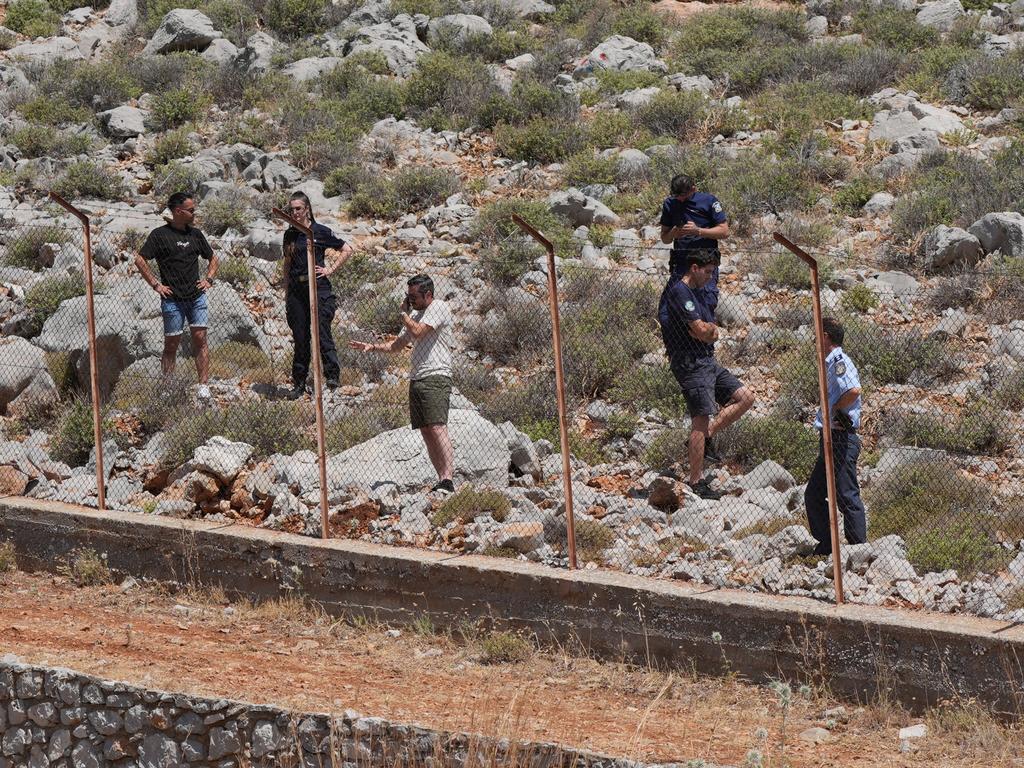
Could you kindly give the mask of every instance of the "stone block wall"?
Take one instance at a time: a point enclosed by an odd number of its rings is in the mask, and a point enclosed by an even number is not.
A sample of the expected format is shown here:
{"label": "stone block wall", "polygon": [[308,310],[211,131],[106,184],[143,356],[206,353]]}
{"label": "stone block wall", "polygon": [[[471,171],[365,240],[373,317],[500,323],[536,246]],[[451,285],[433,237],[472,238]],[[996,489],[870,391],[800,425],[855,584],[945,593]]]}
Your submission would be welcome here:
{"label": "stone block wall", "polygon": [[634,768],[638,763],[569,750],[553,744],[519,743],[398,724],[348,711],[341,716],[293,713],[272,707],[143,689],[124,683],[106,681],[65,669],[0,662],[0,768],[246,768],[250,766],[280,766],[299,768],[367,768],[378,766],[414,766],[422,768],[504,766],[511,768]]}

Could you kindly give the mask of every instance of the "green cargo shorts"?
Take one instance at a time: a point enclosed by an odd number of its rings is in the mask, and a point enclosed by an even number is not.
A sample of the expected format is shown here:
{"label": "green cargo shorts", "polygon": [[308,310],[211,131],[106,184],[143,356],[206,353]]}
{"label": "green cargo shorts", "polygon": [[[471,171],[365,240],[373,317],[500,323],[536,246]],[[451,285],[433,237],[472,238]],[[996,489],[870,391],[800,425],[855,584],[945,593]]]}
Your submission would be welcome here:
{"label": "green cargo shorts", "polygon": [[446,376],[435,375],[416,380],[410,380],[409,399],[411,425],[416,430],[430,425],[447,424],[452,386],[452,379]]}

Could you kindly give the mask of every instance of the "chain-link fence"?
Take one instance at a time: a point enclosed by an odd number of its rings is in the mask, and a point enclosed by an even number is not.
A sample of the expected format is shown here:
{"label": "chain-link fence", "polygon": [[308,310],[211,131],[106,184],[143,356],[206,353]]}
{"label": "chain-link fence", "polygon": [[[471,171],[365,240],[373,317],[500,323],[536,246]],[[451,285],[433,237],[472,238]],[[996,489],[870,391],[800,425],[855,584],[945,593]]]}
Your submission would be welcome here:
{"label": "chain-link fence", "polygon": [[[725,244],[719,283],[717,358],[757,399],[734,425],[715,435],[703,472],[712,494],[693,492],[688,457],[691,428],[686,399],[666,357],[658,306],[668,277],[668,246],[615,235],[599,243],[559,243],[558,277],[577,553],[580,566],[834,599],[831,562],[809,531],[804,490],[819,457],[819,432],[812,426],[819,398],[808,269],[784,248],[741,250]],[[416,262],[383,250],[360,250],[332,275],[327,309],[337,361],[323,399],[330,535],[567,565],[568,549],[544,252],[519,232],[510,229],[473,258],[438,256],[427,270],[456,321],[448,431],[454,455],[455,493],[434,492],[443,459],[427,450],[421,431],[410,427],[409,385],[412,363],[407,350],[382,351],[402,329],[400,310]],[[855,475],[866,510],[866,543],[840,546],[848,600],[1010,616],[1024,601],[1020,442],[1024,346],[1019,304],[1021,273],[1012,263],[968,276],[923,277],[821,260],[823,307],[845,327],[844,350],[858,371],[863,400]],[[281,231],[263,233],[263,241],[209,238],[221,266],[208,291],[208,395],[199,379],[188,321],[170,371],[160,299],[132,263],[158,218],[122,212],[93,218],[99,387],[105,445],[107,506],[155,514],[208,517],[320,536],[320,487],[312,394],[294,392],[293,346],[279,260]],[[45,211],[27,217],[3,211],[0,394],[5,436],[0,450],[5,492],[94,505],[96,497],[80,227]],[[836,462],[849,468],[854,451],[849,434],[838,439]],[[349,342],[373,342],[378,351],[355,349]],[[838,494],[845,509],[850,476]]]}

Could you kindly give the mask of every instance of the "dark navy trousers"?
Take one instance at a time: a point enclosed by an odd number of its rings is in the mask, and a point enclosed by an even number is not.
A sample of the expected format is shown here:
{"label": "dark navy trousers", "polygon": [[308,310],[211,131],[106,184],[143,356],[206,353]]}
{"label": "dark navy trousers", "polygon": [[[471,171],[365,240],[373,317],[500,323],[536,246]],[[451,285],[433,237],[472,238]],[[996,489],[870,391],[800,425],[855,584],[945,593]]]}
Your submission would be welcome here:
{"label": "dark navy trousers", "polygon": [[[849,544],[866,543],[866,527],[865,508],[861,498],[857,475],[857,462],[861,449],[861,442],[856,433],[832,430],[832,441],[838,512],[842,514],[846,539]],[[829,555],[832,550],[828,507],[823,438],[819,437],[819,453],[808,482],[805,494],[805,501],[810,531],[818,543],[815,553]]]}
{"label": "dark navy trousers", "polygon": [[[286,297],[286,318],[293,335],[294,349],[292,372],[293,384],[297,386],[304,384],[308,376],[311,356],[311,315],[307,282],[296,282],[294,286],[290,284]],[[318,285],[318,299],[319,338],[324,378],[337,380],[340,373],[340,366],[331,327],[336,308],[336,301],[333,292],[325,290]]]}

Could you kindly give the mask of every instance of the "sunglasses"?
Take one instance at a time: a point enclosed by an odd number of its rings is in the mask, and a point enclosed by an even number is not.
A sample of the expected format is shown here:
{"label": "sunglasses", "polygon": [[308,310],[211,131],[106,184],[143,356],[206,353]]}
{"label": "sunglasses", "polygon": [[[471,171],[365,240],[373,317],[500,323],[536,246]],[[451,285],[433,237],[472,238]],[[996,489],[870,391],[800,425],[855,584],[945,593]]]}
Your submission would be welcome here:
{"label": "sunglasses", "polygon": [[302,212],[305,210],[305,206],[291,206],[287,209],[294,212]]}
{"label": "sunglasses", "polygon": [[195,214],[196,210],[196,208],[195,207],[189,208],[184,208],[180,207],[177,209],[191,214]]}

